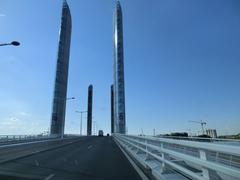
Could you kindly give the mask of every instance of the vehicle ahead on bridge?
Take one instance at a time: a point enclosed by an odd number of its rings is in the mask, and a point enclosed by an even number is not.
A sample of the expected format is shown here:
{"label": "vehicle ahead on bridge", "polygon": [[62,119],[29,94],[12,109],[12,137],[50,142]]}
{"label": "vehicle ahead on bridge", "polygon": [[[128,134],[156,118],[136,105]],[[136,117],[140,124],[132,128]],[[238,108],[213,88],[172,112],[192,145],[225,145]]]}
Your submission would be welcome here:
{"label": "vehicle ahead on bridge", "polygon": [[104,135],[103,130],[99,130],[98,132],[98,136],[103,136]]}

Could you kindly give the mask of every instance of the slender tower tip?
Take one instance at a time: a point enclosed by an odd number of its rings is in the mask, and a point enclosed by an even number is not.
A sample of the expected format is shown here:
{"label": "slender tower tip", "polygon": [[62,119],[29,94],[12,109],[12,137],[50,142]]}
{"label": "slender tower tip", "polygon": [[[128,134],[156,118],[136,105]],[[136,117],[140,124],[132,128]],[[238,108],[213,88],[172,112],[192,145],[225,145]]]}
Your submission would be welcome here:
{"label": "slender tower tip", "polygon": [[63,6],[68,6],[67,0],[63,0]]}
{"label": "slender tower tip", "polygon": [[116,2],[116,6],[120,6],[120,1],[118,0]]}

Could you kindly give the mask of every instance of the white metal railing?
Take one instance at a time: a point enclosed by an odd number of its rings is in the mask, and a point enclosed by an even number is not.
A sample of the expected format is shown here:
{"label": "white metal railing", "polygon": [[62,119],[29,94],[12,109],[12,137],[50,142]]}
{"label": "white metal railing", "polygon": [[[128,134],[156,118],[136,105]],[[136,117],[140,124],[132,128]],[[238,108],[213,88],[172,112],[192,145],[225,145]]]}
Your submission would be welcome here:
{"label": "white metal railing", "polygon": [[[223,144],[236,145],[240,146],[240,140],[238,139],[234,139],[218,138],[210,138],[194,137],[189,137],[173,136],[155,136],[153,137],[163,138],[173,139],[182,140],[192,141],[205,142],[210,142],[218,144]],[[152,137],[154,136],[150,136]]]}
{"label": "white metal railing", "polygon": [[39,134],[41,135],[0,135],[0,145],[1,143],[12,142],[27,141],[39,140],[46,139],[56,138],[60,136],[56,135],[43,135]]}
{"label": "white metal railing", "polygon": [[119,134],[114,134],[113,136],[117,143],[144,167],[148,170],[150,168],[153,176],[158,179],[172,179],[170,178],[184,179],[188,178],[201,180],[224,179],[240,179],[240,146],[236,146],[222,143],[218,144],[210,142],[201,142],[182,140],[144,136],[123,135]]}

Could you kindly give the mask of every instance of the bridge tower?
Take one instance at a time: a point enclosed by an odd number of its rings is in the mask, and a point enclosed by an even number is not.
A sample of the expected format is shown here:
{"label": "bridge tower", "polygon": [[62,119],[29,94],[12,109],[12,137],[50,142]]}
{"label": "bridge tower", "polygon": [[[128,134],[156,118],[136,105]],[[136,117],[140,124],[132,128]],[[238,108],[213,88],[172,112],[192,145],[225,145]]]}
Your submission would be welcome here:
{"label": "bridge tower", "polygon": [[88,104],[87,119],[87,135],[90,136],[92,135],[92,104],[93,90],[93,86],[91,85],[89,85],[88,90]]}
{"label": "bridge tower", "polygon": [[52,108],[51,124],[50,133],[52,134],[56,134],[60,136],[63,136],[64,132],[65,120],[66,98],[67,92],[68,74],[69,60],[70,49],[71,37],[71,27],[72,29],[71,15],[69,7],[66,1],[66,0],[63,1],[62,10],[61,25],[60,32],[58,48],[57,61],[56,73],[55,77],[54,94]]}
{"label": "bridge tower", "polygon": [[119,1],[117,1],[113,21],[114,26],[113,29],[114,51],[114,127],[114,132],[119,133],[125,134],[126,130],[125,109],[125,97],[124,76],[124,71],[123,40],[123,34],[122,15],[122,11],[121,6]]}
{"label": "bridge tower", "polygon": [[114,94],[113,85],[111,85],[111,133],[114,133]]}

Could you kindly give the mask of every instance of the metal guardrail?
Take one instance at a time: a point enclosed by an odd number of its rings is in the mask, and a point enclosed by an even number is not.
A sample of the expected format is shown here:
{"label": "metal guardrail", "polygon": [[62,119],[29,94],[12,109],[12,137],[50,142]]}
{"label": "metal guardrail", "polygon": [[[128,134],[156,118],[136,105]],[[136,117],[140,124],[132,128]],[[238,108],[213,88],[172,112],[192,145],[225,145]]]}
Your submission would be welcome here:
{"label": "metal guardrail", "polygon": [[136,136],[128,135],[114,134],[113,137],[120,146],[139,163],[146,169],[151,169],[151,175],[158,179],[185,179],[210,180],[217,180],[222,179],[235,180],[240,179],[240,146],[236,146],[222,143],[218,144],[211,142],[202,142],[182,140],[144,136]]}
{"label": "metal guardrail", "polygon": [[41,140],[46,139],[50,139],[60,137],[57,135],[0,135],[0,143],[13,142],[26,141]]}
{"label": "metal guardrail", "polygon": [[[238,139],[231,139],[215,138],[209,138],[193,137],[189,137],[173,136],[156,136],[153,137],[159,138],[166,138],[170,139],[185,140],[190,141],[207,142],[211,142],[220,144],[224,144],[235,145],[240,146],[240,140]],[[148,136],[148,137],[152,137],[154,136]]]}

